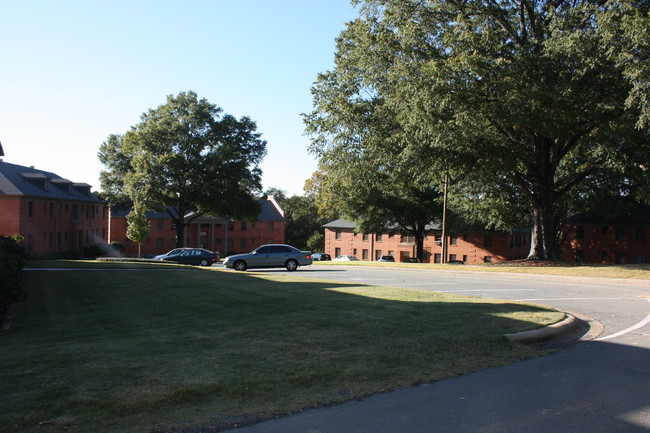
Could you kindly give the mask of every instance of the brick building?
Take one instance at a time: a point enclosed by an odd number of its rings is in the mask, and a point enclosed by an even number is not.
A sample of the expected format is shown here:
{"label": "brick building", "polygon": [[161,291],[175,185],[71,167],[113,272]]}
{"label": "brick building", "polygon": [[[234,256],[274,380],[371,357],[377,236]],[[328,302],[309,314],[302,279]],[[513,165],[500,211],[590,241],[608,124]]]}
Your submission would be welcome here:
{"label": "brick building", "polygon": [[[186,226],[184,247],[198,247],[217,252],[222,256],[230,254],[248,252],[260,245],[268,243],[285,243],[285,225],[284,211],[271,194],[267,199],[258,200],[260,207],[260,213],[255,221],[229,221],[221,217],[202,216],[193,220]],[[162,254],[176,247],[176,232],[172,219],[167,212],[148,212],[147,216],[151,224],[151,234],[148,240],[141,245],[141,255],[148,256]],[[135,256],[138,252],[138,245],[126,237],[127,227],[126,216],[130,211],[110,210],[108,242],[118,241],[125,246],[125,254]]]}
{"label": "brick building", "polygon": [[[396,231],[387,231],[380,233],[363,234],[355,232],[356,224],[344,219],[340,219],[324,225],[325,231],[325,252],[334,257],[346,254],[356,255],[361,260],[377,260],[383,255],[392,255],[396,261],[405,262],[409,258],[415,257],[415,239],[410,235]],[[496,263],[508,260],[522,259],[527,257],[530,247],[530,233],[525,230],[511,233],[504,233],[496,232],[484,234],[476,234],[470,233],[448,236],[448,254],[447,261],[460,260],[469,264],[492,262]],[[441,231],[439,226],[432,225],[428,227],[424,243],[424,262],[441,263]]]}
{"label": "brick building", "polygon": [[568,262],[577,262],[611,264],[641,264],[650,263],[650,206],[645,205],[636,207],[633,212],[624,217],[613,219],[604,218],[596,213],[590,212],[577,215],[568,220],[566,240],[563,246],[563,259]]}
{"label": "brick building", "polygon": [[9,236],[19,233],[26,239],[22,242],[30,256],[55,256],[59,254],[71,252],[81,255],[85,247],[105,243],[107,236],[108,210],[105,204],[95,193],[91,192],[91,186],[85,183],[75,183],[50,172],[8,163],[0,160],[0,235]]}

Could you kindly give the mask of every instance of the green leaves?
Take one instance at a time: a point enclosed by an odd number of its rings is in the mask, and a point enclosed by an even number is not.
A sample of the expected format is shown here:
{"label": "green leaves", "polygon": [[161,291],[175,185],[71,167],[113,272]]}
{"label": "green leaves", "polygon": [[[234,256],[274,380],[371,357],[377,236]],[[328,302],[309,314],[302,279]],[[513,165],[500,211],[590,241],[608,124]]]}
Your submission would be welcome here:
{"label": "green leaves", "polygon": [[228,217],[249,217],[257,215],[258,210],[252,195],[261,188],[261,172],[259,165],[266,154],[266,142],[256,130],[256,124],[248,116],[239,119],[227,114],[220,108],[190,91],[168,96],[166,103],[141,115],[141,121],[121,136],[111,134],[100,150],[99,159],[108,169],[101,174],[102,188],[107,190],[111,202],[123,194],[147,210],[168,209],[175,220],[180,236],[176,237],[182,242],[182,232],[185,222],[183,218],[190,211],[194,211],[196,216],[206,213]]}
{"label": "green leaves", "polygon": [[[542,258],[557,258],[556,230],[568,211],[578,211],[586,202],[577,198],[598,174],[637,173],[626,178],[632,185],[648,184],[633,167],[649,167],[650,143],[647,127],[650,117],[650,19],[647,5],[631,0],[558,2],[525,0],[513,1],[453,0],[414,1],[367,0],[361,3],[361,17],[349,24],[337,41],[336,68],[321,75],[313,89],[314,110],[304,118],[312,141],[311,151],[317,155],[332,185],[345,203],[363,203],[362,195],[390,195],[377,184],[398,184],[423,191],[431,187],[441,188],[443,173],[450,172],[452,179],[465,179],[452,190],[466,196],[452,201],[466,211],[471,198],[482,201],[471,206],[489,227],[506,227],[528,207],[528,219],[535,235],[550,238],[533,240],[551,250],[530,254]],[[608,193],[617,190],[608,182]]]}

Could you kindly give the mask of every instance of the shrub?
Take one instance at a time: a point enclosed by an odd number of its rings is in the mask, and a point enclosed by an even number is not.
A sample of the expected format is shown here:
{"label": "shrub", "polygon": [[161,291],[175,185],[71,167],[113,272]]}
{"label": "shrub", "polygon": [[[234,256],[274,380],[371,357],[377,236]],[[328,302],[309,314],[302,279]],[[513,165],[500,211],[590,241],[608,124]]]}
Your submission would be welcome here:
{"label": "shrub", "polygon": [[13,317],[14,304],[24,300],[26,296],[26,292],[22,289],[22,268],[24,267],[26,254],[24,248],[18,243],[23,239],[18,234],[11,237],[0,236],[0,325],[4,331],[10,328]]}

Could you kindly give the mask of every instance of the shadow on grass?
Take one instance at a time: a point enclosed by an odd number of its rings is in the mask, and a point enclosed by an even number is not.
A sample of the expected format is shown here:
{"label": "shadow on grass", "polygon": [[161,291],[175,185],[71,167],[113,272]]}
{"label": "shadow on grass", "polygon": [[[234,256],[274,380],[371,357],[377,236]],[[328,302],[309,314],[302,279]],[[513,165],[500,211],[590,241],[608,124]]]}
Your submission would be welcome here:
{"label": "shadow on grass", "polygon": [[13,331],[1,336],[3,377],[0,387],[0,413],[6,414],[5,425],[16,425],[20,432],[44,431],[39,422],[64,417],[71,418],[82,430],[134,432],[160,427],[163,431],[172,424],[209,424],[219,428],[244,420],[263,418],[462,374],[538,355],[534,350],[509,344],[503,334],[532,328],[556,318],[556,313],[539,306],[393,288],[324,281],[307,281],[278,276],[184,267],[182,272],[136,272],[115,272],[114,264],[104,267],[81,265],[81,272],[27,271],[24,282],[30,298],[21,306]]}

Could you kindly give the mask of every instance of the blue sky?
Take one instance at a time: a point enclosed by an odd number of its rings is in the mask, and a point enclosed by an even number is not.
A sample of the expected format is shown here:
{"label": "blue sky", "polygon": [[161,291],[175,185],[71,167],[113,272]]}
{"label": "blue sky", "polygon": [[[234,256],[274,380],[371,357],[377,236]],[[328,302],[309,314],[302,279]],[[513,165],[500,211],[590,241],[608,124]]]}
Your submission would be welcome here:
{"label": "blue sky", "polygon": [[300,115],[312,109],[310,89],[318,74],[332,68],[336,37],[359,12],[346,0],[194,0],[28,1],[0,0],[0,140],[5,152],[4,161],[53,172],[74,182],[87,182],[100,191],[98,174],[102,167],[97,158],[98,148],[110,133],[122,134],[138,122],[142,113],[165,102],[167,95],[191,90],[236,117],[251,116],[267,143],[268,154],[262,166],[264,188],[275,187],[285,190],[289,195],[302,194],[304,182],[316,168],[316,160],[306,152],[309,144]]}

